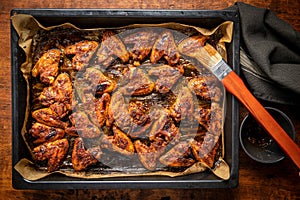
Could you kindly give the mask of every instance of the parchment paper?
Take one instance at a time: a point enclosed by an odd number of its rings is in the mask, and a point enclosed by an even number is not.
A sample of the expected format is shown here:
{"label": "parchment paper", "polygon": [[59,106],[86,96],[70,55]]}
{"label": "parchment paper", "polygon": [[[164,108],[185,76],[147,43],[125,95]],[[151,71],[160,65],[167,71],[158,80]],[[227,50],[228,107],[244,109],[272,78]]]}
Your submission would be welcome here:
{"label": "parchment paper", "polygon": [[[24,136],[27,131],[26,128],[27,121],[30,114],[30,106],[29,98],[30,94],[29,79],[31,75],[31,70],[33,66],[32,53],[32,45],[35,37],[39,30],[43,29],[49,31],[50,31],[58,27],[63,28],[72,28],[80,30],[80,29],[69,23],[62,24],[58,26],[48,27],[42,26],[33,16],[21,14],[17,14],[11,18],[13,25],[19,36],[19,45],[24,51],[26,55],[26,61],[20,67],[27,82],[27,105],[23,128],[20,137],[23,137],[27,145],[26,140]],[[88,179],[116,177],[137,176],[148,176],[159,175],[173,177],[202,172],[208,168],[210,168],[203,163],[196,163],[184,171],[182,172],[157,171],[140,174],[122,173],[113,173],[103,174],[99,173],[77,172],[70,170],[59,170],[52,173],[49,173],[43,170],[38,169],[32,161],[26,158],[22,158],[16,165],[15,168],[24,178],[32,181],[40,179],[54,173],[60,173],[71,177],[84,178]],[[198,27],[190,26],[176,23],[154,24],[138,24],[116,28],[117,29],[135,28],[153,26],[181,30],[190,28],[204,35],[211,35],[218,31],[222,32],[223,36],[217,45],[217,49],[225,60],[227,59],[225,44],[231,42],[232,37],[233,23],[228,21],[221,24],[215,28],[210,30]],[[214,174],[222,179],[226,180],[230,178],[230,169],[225,160],[223,160],[224,156],[224,135],[223,131],[221,136],[222,142],[222,155],[215,165],[214,169],[210,169]],[[108,29],[106,28],[100,28],[98,29],[91,29],[96,31]],[[223,105],[223,121],[224,123],[225,109]],[[28,144],[29,151],[31,151],[29,147]]]}

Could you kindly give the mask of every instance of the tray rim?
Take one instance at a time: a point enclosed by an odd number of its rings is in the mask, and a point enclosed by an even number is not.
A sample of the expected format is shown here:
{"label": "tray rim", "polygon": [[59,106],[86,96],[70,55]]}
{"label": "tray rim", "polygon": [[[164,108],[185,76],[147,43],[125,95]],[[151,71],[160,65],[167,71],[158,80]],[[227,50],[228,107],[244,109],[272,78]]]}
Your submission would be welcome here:
{"label": "tray rim", "polygon": [[[231,109],[226,112],[236,113],[231,120],[232,124],[232,147],[231,158],[232,162],[231,167],[231,176],[229,180],[188,180],[171,178],[170,180],[131,180],[126,177],[120,180],[116,179],[84,180],[75,178],[71,178],[72,180],[56,180],[51,181],[47,180],[30,181],[26,180],[14,169],[14,165],[21,159],[17,148],[23,138],[14,135],[19,134],[20,123],[18,119],[20,117],[19,112],[15,109],[19,105],[17,100],[19,96],[18,90],[19,86],[17,75],[21,76],[15,64],[20,63],[18,56],[20,49],[18,51],[18,36],[11,23],[11,76],[12,90],[11,94],[12,100],[12,186],[16,189],[105,189],[116,189],[120,188],[124,189],[130,188],[134,189],[167,188],[233,188],[238,186],[238,171],[239,167],[238,160],[239,145],[238,136],[239,108],[238,103],[234,97],[231,97]],[[15,14],[29,14],[35,17],[59,17],[86,18],[93,17],[97,18],[102,17],[108,18],[113,17],[124,17],[135,18],[151,16],[157,18],[176,18],[180,17],[188,19],[191,18],[220,18],[223,20],[229,20],[234,22],[234,31],[232,43],[233,49],[235,50],[232,54],[232,63],[234,71],[239,74],[239,50],[233,47],[239,47],[240,40],[239,37],[240,32],[239,27],[239,16],[237,10],[233,9],[227,10],[191,10],[137,9],[60,9],[50,9],[46,8],[34,9],[17,9],[11,10],[11,17]]]}

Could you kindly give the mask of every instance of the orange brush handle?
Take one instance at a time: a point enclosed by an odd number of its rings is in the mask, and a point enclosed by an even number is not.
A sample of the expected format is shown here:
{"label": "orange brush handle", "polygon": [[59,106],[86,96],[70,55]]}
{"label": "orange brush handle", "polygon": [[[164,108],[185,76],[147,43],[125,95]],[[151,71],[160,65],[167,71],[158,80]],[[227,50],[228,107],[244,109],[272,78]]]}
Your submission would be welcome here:
{"label": "orange brush handle", "polygon": [[281,148],[291,159],[296,165],[300,170],[300,149],[298,146],[281,127],[274,119],[258,101],[250,92],[245,85],[239,76],[232,70],[229,74],[222,79],[222,82],[227,90],[235,96],[249,111],[253,116],[264,128],[273,138],[278,144]]}

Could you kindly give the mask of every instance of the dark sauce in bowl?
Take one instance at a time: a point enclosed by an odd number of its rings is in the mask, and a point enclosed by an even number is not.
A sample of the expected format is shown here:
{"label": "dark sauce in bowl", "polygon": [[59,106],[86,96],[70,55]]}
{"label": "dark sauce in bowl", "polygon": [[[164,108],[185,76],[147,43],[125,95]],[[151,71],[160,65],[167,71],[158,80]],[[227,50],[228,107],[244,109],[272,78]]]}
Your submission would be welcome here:
{"label": "dark sauce in bowl", "polygon": [[[273,139],[256,121],[251,115],[247,115],[244,119],[241,124],[240,131],[240,142],[242,147],[248,156],[257,161],[263,163],[274,163],[284,159],[285,155],[277,144]],[[273,117],[289,135],[293,139],[295,139],[295,132],[294,127],[290,119],[281,111],[277,109],[269,107],[265,107],[268,111]]]}
{"label": "dark sauce in bowl", "polygon": [[253,121],[249,123],[249,127],[247,127],[245,135],[247,136],[247,140],[250,141],[248,142],[256,146],[261,148],[265,148],[273,143],[274,143],[274,141],[265,131],[261,126],[257,125],[257,123],[252,119],[250,120]]}

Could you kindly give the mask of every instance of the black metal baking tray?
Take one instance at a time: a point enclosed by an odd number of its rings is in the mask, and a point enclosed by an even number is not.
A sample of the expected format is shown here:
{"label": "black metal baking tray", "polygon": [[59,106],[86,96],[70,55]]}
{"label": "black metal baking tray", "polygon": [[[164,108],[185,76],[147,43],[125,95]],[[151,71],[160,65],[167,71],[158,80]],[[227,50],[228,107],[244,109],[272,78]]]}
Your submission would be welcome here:
{"label": "black metal baking tray", "polygon": [[[21,158],[31,158],[21,135],[21,131],[25,115],[26,100],[26,83],[20,70],[20,66],[25,60],[25,54],[18,45],[18,35],[11,24],[11,68],[12,90],[12,183],[14,188],[19,189],[92,189],[145,188],[230,188],[238,186],[238,129],[239,115],[238,104],[234,97],[227,93],[227,108],[224,131],[225,147],[225,160],[230,167],[231,172],[231,176],[229,180],[221,180],[208,171],[174,178],[157,176],[153,177],[134,177],[116,178],[96,179],[90,180],[67,177],[62,175],[54,174],[37,181],[32,181],[26,180],[13,168]],[[151,23],[158,23],[175,22],[207,28],[212,28],[227,20],[234,22],[234,27],[233,40],[228,46],[228,63],[238,74],[239,58],[239,18],[237,10],[130,10],[122,10],[116,9],[112,10],[86,9],[15,9],[11,11],[11,15],[18,14],[29,14],[35,17],[42,25],[47,26],[58,25],[68,21],[80,28],[118,27],[131,24],[140,23],[144,24]]]}

